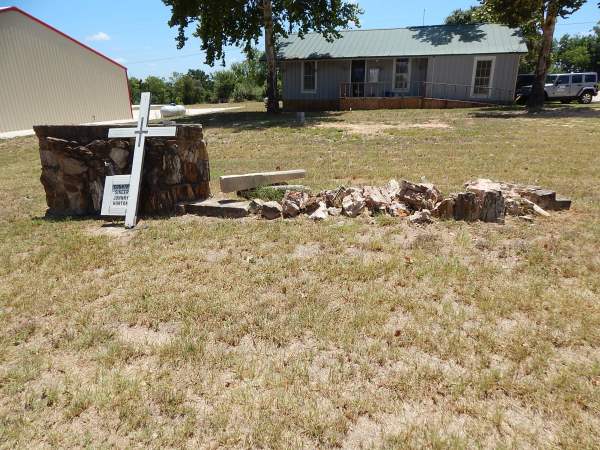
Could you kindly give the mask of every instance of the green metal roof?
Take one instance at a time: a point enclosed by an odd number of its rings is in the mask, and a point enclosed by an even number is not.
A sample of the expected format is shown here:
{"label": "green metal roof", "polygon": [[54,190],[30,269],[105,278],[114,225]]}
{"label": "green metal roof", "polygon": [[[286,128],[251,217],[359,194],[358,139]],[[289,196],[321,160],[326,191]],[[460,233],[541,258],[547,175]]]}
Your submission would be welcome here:
{"label": "green metal roof", "polygon": [[527,53],[526,43],[518,31],[502,25],[492,24],[482,24],[480,25],[442,25],[391,29],[351,30],[340,31],[341,37],[329,43],[320,33],[305,33],[303,40],[296,34],[289,35],[289,37],[280,41],[280,48],[278,56],[279,60],[304,59],[324,59],[347,58],[452,55],[514,53]]}

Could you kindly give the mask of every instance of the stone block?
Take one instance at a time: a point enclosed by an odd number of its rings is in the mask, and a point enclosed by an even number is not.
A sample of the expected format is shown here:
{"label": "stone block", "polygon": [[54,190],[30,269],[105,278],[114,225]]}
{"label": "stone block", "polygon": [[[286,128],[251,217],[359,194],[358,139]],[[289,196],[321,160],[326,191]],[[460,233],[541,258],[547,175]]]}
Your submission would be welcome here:
{"label": "stone block", "polygon": [[242,218],[248,216],[250,213],[250,201],[224,200],[215,200],[211,199],[206,201],[186,203],[182,204],[187,214],[192,214],[200,216],[227,218]]}
{"label": "stone block", "polygon": [[257,187],[270,185],[296,179],[303,178],[307,175],[305,170],[291,170],[287,171],[268,172],[258,173],[253,173],[240,175],[220,176],[220,186],[222,192],[227,193],[249,190]]}

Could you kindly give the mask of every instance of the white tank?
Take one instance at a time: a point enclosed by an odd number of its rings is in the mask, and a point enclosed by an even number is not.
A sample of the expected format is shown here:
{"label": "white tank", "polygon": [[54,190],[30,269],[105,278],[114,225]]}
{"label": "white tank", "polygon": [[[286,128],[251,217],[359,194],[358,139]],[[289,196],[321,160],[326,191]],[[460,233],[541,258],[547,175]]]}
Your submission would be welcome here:
{"label": "white tank", "polygon": [[170,105],[166,105],[162,107],[161,107],[160,111],[161,115],[162,118],[180,116],[185,115],[186,111],[186,108],[182,105],[178,105],[172,104]]}

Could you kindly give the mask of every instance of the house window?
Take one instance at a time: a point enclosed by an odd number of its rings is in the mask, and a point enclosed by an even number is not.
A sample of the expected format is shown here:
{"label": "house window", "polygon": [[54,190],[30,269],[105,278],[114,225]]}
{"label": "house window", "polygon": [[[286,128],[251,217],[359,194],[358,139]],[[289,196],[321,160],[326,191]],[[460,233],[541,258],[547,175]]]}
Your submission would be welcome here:
{"label": "house window", "polygon": [[409,91],[410,75],[410,66],[408,58],[399,58],[395,60],[394,71],[394,90],[399,91]]}
{"label": "house window", "polygon": [[474,69],[471,95],[474,97],[490,97],[492,93],[493,72],[495,59],[493,58],[476,58]]}
{"label": "house window", "polygon": [[380,74],[380,68],[370,68],[369,70],[369,74],[368,81],[371,83],[377,83],[379,82]]}
{"label": "house window", "polygon": [[315,93],[317,88],[317,78],[316,80],[317,72],[317,61],[304,61],[302,65],[302,92],[307,93]]}

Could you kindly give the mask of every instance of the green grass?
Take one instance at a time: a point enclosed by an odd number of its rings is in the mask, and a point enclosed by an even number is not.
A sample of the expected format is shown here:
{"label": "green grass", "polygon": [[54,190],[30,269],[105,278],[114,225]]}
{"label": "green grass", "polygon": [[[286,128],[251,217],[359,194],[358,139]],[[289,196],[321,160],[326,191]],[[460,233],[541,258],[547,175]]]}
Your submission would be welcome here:
{"label": "green grass", "polygon": [[600,195],[598,191],[598,107],[570,106],[527,117],[520,109],[431,111],[419,110],[308,114],[306,127],[295,124],[294,115],[269,116],[258,111],[261,105],[246,104],[244,109],[196,118],[204,124],[215,191],[221,174],[305,168],[309,174],[304,182],[314,190],[352,184],[383,184],[391,177],[433,181],[446,193],[459,190],[466,180],[481,177],[544,185],[574,199],[573,210],[531,224],[511,219],[504,225],[445,222],[426,227],[410,227],[405,220],[385,218],[334,219],[318,224],[303,218],[287,221],[221,220],[188,216],[147,220],[132,233],[103,227],[100,220],[47,221],[36,139],[22,138],[0,142],[0,447],[96,447],[435,448],[491,447],[496,448],[594,448],[600,440]]}

